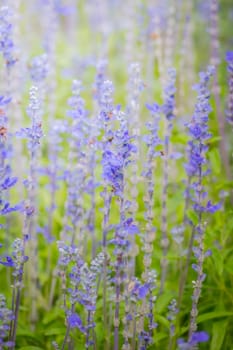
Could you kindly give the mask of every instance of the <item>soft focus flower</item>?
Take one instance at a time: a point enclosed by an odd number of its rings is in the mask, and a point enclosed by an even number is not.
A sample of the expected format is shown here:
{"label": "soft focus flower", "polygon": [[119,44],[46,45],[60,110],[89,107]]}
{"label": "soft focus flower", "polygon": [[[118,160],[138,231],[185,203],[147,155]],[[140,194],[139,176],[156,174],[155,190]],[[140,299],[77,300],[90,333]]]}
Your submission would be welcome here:
{"label": "soft focus flower", "polygon": [[0,52],[2,52],[2,54],[6,63],[7,68],[9,68],[14,65],[17,60],[15,56],[15,48],[14,43],[12,37],[13,30],[11,22],[11,13],[10,8],[6,6],[2,6],[0,9]]}

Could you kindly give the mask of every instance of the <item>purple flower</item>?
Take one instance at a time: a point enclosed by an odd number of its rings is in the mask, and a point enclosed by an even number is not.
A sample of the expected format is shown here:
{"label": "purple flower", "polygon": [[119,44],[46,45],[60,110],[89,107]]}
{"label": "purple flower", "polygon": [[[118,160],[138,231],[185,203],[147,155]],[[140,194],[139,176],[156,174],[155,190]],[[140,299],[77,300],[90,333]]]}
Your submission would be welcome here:
{"label": "purple flower", "polygon": [[144,299],[149,292],[149,288],[148,285],[145,284],[145,285],[140,286],[138,289],[138,298],[140,299]]}
{"label": "purple flower", "polygon": [[36,152],[40,146],[40,141],[43,135],[41,119],[40,100],[39,102],[38,95],[38,88],[34,86],[30,88],[30,99],[29,106],[27,110],[28,116],[31,118],[32,122],[32,126],[29,128],[24,128],[15,134],[19,137],[28,139],[28,149],[34,154],[35,150]]}
{"label": "purple flower", "polygon": [[[5,215],[15,211],[19,210],[21,206],[19,205],[11,206],[9,202],[5,202],[1,201],[0,199],[0,206],[2,206],[1,210],[0,211],[1,215]],[[3,204],[4,203],[4,206]]]}
{"label": "purple flower", "polygon": [[194,348],[192,347],[198,344],[203,342],[207,342],[209,339],[209,334],[203,331],[199,331],[201,332],[194,332],[192,335],[191,339],[187,342],[185,342],[183,338],[178,339],[177,344],[179,346],[179,350],[190,350]]}
{"label": "purple flower", "polygon": [[14,320],[14,316],[12,311],[7,308],[7,306],[6,299],[4,295],[0,294],[0,346],[1,348],[5,347],[9,347],[12,346],[12,343],[8,341],[6,341],[7,336],[8,338],[10,327],[10,323]]}
{"label": "purple flower", "polygon": [[106,75],[107,65],[108,64],[107,60],[105,60],[103,59],[98,62],[96,66],[97,72],[95,83],[93,85],[93,94],[95,101],[96,99],[100,106],[101,104],[101,96],[103,92],[102,89],[103,84],[106,79]]}
{"label": "purple flower", "polygon": [[205,256],[204,243],[203,217],[202,213],[213,213],[221,208],[221,204],[213,205],[209,199],[205,205],[206,198],[208,194],[205,188],[203,179],[209,174],[207,159],[208,146],[206,146],[206,142],[211,136],[208,130],[208,116],[211,110],[210,103],[210,94],[208,88],[209,81],[213,73],[213,68],[209,67],[206,72],[200,72],[200,82],[194,87],[198,92],[197,102],[195,106],[195,110],[191,122],[187,125],[191,139],[188,143],[188,153],[189,157],[188,162],[185,166],[190,184],[188,190],[189,195],[192,202],[192,206],[198,218],[198,223],[192,223],[193,228],[194,242],[195,246],[192,247],[197,263],[192,264],[192,267],[197,273],[196,281],[193,281],[194,288],[192,298],[192,307],[190,317],[189,343],[193,341],[193,337],[197,328],[196,319],[198,312],[198,304],[201,293],[202,284],[206,276],[203,272],[203,263]]}
{"label": "purple flower", "polygon": [[10,22],[11,16],[10,9],[6,6],[4,6],[0,8],[0,52],[2,52],[3,57],[6,63],[7,68],[9,68],[15,64],[17,60],[15,56],[15,47],[12,39],[13,33],[13,28],[11,23]]}
{"label": "purple flower", "polygon": [[156,103],[151,104],[147,103],[145,104],[147,105],[145,105],[148,110],[153,114],[157,114],[160,110],[160,106]]}
{"label": "purple flower", "polygon": [[8,177],[6,178],[5,178],[3,183],[0,184],[1,191],[2,190],[6,190],[11,187],[15,185],[18,179],[16,178],[18,177],[11,177],[13,178]]}
{"label": "purple flower", "polygon": [[195,345],[202,342],[206,342],[209,340],[209,336],[208,333],[207,333],[203,331],[199,331],[201,332],[197,332],[193,333],[192,337],[190,342],[191,342],[192,345]]}
{"label": "purple flower", "polygon": [[165,116],[168,121],[170,121],[175,118],[174,117],[175,98],[176,86],[175,88],[176,77],[176,73],[175,69],[169,69],[168,72],[169,79],[167,85],[165,86],[164,93],[164,103],[161,108],[161,110]]}
{"label": "purple flower", "polygon": [[69,323],[70,328],[77,328],[81,330],[83,330],[83,327],[82,322],[80,318],[77,313],[72,313],[71,315],[67,317],[68,325]]}
{"label": "purple flower", "polygon": [[233,51],[230,51],[226,52],[226,60],[227,62],[230,66],[231,69],[232,66],[231,65],[233,65]]}
{"label": "purple flower", "polygon": [[47,76],[49,71],[48,58],[46,54],[42,54],[42,55],[34,57],[31,62],[30,65],[29,70],[30,68],[30,74],[32,81],[36,82],[34,83],[39,83],[44,80]]}
{"label": "purple flower", "polygon": [[3,260],[0,261],[0,265],[1,264],[7,267],[14,267],[15,263],[14,265],[14,260],[11,258],[13,257],[7,256],[5,257],[5,261]]}

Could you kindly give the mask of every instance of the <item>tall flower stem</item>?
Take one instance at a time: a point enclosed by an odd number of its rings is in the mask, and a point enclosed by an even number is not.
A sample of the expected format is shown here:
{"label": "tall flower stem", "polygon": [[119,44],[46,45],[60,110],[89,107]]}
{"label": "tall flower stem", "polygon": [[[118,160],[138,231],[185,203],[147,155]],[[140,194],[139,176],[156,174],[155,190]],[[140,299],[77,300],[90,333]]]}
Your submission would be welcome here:
{"label": "tall flower stem", "polygon": [[[115,273],[115,277],[116,283],[115,281],[116,286],[115,293],[116,298],[115,303],[114,328],[114,350],[119,350],[119,330],[120,320],[119,316],[120,306],[120,302],[121,282],[121,272],[123,260],[123,254],[119,248],[119,253],[117,254],[116,261]],[[124,198],[120,198],[120,224],[122,224],[124,220]],[[122,193],[124,193],[124,179],[122,179],[122,184],[123,190],[122,188]],[[117,229],[115,235],[117,241]]]}
{"label": "tall flower stem", "polygon": [[176,71],[173,69],[168,69],[168,81],[164,89],[164,103],[161,108],[163,113],[165,117],[165,124],[164,147],[163,180],[162,189],[162,212],[161,235],[161,245],[163,256],[161,262],[161,267],[162,271],[161,274],[160,295],[164,289],[164,285],[166,278],[168,261],[167,260],[167,255],[169,243],[168,234],[167,219],[167,206],[168,196],[167,192],[168,186],[168,182],[169,162],[168,164],[169,157],[169,153],[171,132],[173,125],[175,102],[175,95],[176,89],[175,85],[176,81]]}
{"label": "tall flower stem", "polygon": [[27,213],[24,221],[23,236],[21,254],[21,262],[19,271],[19,276],[17,280],[17,285],[15,280],[16,289],[16,293],[14,287],[14,293],[12,299],[13,309],[12,309],[14,316],[13,323],[11,324],[10,335],[9,339],[14,345],[9,349],[15,349],[16,332],[17,330],[19,311],[21,296],[21,294],[23,286],[23,277],[25,258],[25,254],[26,242],[28,238],[29,227],[30,221],[27,216]]}
{"label": "tall flower stem", "polygon": [[30,166],[28,179],[24,182],[28,192],[28,200],[25,206],[26,215],[31,216],[27,235],[29,240],[28,244],[30,252],[30,277],[31,281],[30,285],[31,299],[31,321],[33,328],[37,319],[37,294],[38,264],[37,258],[38,256],[38,244],[36,232],[36,209],[37,205],[36,201],[37,193],[37,179],[38,155],[40,144],[40,140],[43,135],[42,131],[40,102],[38,98],[38,88],[34,86],[30,88],[30,99],[29,106],[27,110],[27,114],[31,119],[31,127],[22,129],[17,133],[19,137],[28,138],[28,148],[30,155]]}
{"label": "tall flower stem", "polygon": [[[163,291],[167,272],[167,260],[166,258],[169,244],[167,230],[167,198],[168,176],[168,166],[169,144],[169,137],[166,133],[164,145],[164,159],[163,176],[162,205],[162,222],[161,229],[162,233],[161,246],[163,250],[163,256],[161,264],[162,270],[161,280],[160,293],[164,292]],[[168,125],[167,128],[168,130]]]}
{"label": "tall flower stem", "polygon": [[[197,228],[199,232],[198,242],[199,246],[198,269],[198,274],[196,282],[194,284],[194,291],[193,296],[194,294],[192,305],[190,321],[189,336],[189,341],[191,341],[193,333],[197,330],[197,326],[196,322],[198,311],[197,307],[201,291],[203,278],[203,272],[204,250],[204,244],[203,239],[204,235],[202,225],[202,212],[203,211],[199,210],[198,215],[198,223],[197,227],[195,227],[194,231],[194,235],[195,235]],[[198,197],[197,202],[199,206],[201,206],[202,184],[202,166],[199,167],[198,186],[199,190],[198,193]],[[202,154],[202,147],[200,144],[200,154]],[[193,231],[192,234],[193,236]]]}

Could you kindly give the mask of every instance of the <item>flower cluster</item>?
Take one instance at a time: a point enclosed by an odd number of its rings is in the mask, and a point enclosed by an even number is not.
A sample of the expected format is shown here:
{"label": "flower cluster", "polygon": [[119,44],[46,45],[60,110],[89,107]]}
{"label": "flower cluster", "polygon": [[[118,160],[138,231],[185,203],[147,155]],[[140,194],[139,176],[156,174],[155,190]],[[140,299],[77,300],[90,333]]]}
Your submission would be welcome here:
{"label": "flower cluster", "polygon": [[[72,91],[73,95],[69,98],[68,103],[71,108],[68,112],[68,116],[72,118],[72,122],[69,130],[71,137],[69,155],[69,162],[75,162],[75,164],[72,168],[68,168],[65,173],[65,179],[67,180],[68,190],[68,195],[66,203],[66,215],[67,225],[64,234],[67,235],[69,229],[71,232],[71,240],[73,243],[78,236],[80,243],[80,250],[82,244],[83,234],[84,218],[85,212],[84,214],[83,196],[86,191],[87,165],[88,161],[85,155],[88,143],[89,124],[87,116],[87,112],[85,108],[85,104],[83,99],[80,95],[82,88],[81,81],[73,81]],[[67,239],[68,237],[63,236],[63,239]]]}
{"label": "flower cluster", "polygon": [[29,105],[27,111],[28,115],[31,119],[32,123],[32,126],[27,128],[22,128],[18,133],[17,131],[17,136],[28,139],[28,148],[34,158],[35,158],[36,152],[39,148],[40,146],[40,141],[43,135],[42,128],[41,115],[40,102],[38,98],[38,89],[35,85],[30,88],[30,98]]}
{"label": "flower cluster", "polygon": [[[225,4],[218,9],[218,0],[209,0],[209,9],[199,29],[196,20],[196,6],[192,6],[192,1],[168,0],[162,1],[126,0],[96,0],[79,2],[74,0],[38,0],[34,1],[2,0],[0,8],[0,62],[4,63],[0,70],[2,95],[0,101],[0,286],[6,299],[0,293],[0,350],[7,348],[13,350],[36,345],[44,349],[51,347],[49,336],[54,335],[53,348],[57,350],[72,350],[83,347],[87,350],[104,349],[122,350],[177,349],[196,350],[200,343],[208,341],[208,335],[199,328],[199,315],[208,296],[208,313],[215,310],[214,300],[221,294],[221,308],[225,312],[232,301],[226,288],[230,286],[227,265],[225,274],[221,272],[230,260],[229,254],[222,254],[222,259],[218,259],[220,245],[223,249],[228,245],[231,221],[228,217],[230,200],[224,201],[224,231],[220,214],[212,216],[221,206],[214,203],[219,187],[225,195],[231,184],[220,173],[220,161],[225,165],[227,177],[230,181],[231,163],[223,143],[227,140],[221,115],[221,99],[227,91],[218,83],[218,68],[222,70],[218,45],[218,16]],[[203,63],[193,59],[203,57],[194,52],[193,38],[209,23],[212,51],[204,55],[215,63],[217,71],[210,67],[200,74],[200,82],[194,88],[197,92],[197,100],[193,114],[194,97],[189,90],[195,79],[196,70]],[[226,56],[228,75],[228,103],[225,117],[233,126],[233,52],[228,51]],[[212,251],[213,257],[207,263],[215,267],[224,288],[219,291],[214,273],[209,274],[204,263]],[[211,116],[211,129],[222,137],[212,137],[209,131],[209,118],[212,100],[208,86],[213,75],[213,112]],[[207,275],[214,293],[202,289]],[[28,108],[24,108],[28,85],[31,84]],[[231,347],[231,337],[224,335],[224,347]],[[45,335],[37,342],[38,330]],[[210,177],[210,164],[215,164],[214,171]],[[177,158],[185,158],[184,165]],[[57,318],[58,309],[64,310]],[[211,319],[206,328],[211,329]]]}
{"label": "flower cluster", "polygon": [[12,346],[15,344],[10,341],[7,340],[8,333],[10,329],[10,323],[14,320],[14,316],[11,310],[7,308],[6,301],[5,297],[1,294],[0,295],[0,349],[13,347]]}
{"label": "flower cluster", "polygon": [[[63,306],[65,310],[67,322],[67,333],[63,343],[63,348],[71,329],[77,328],[86,335],[86,349],[93,345],[92,334],[91,330],[95,328],[94,316],[96,308],[96,304],[98,289],[98,282],[104,261],[104,255],[101,253],[91,262],[90,267],[85,263],[79,254],[78,249],[74,246],[67,246],[61,241],[58,242],[59,252],[59,274],[62,279],[63,302]],[[83,306],[87,314],[86,321],[86,325],[76,310],[77,305]]]}
{"label": "flower cluster", "polygon": [[12,37],[12,25],[10,21],[11,17],[11,13],[9,7],[5,6],[4,6],[0,8],[0,52],[2,52],[2,54],[6,63],[6,65],[8,69],[14,65],[17,60],[15,56],[15,50],[14,43]]}
{"label": "flower cluster", "polygon": [[29,67],[30,71],[31,80],[37,84],[41,82],[47,77],[49,70],[48,58],[46,54],[42,54],[42,55],[34,57],[31,62]]}
{"label": "flower cluster", "polygon": [[208,116],[211,110],[209,99],[210,99],[210,94],[208,88],[208,84],[213,72],[213,68],[209,67],[206,72],[200,73],[200,83],[194,87],[198,92],[197,102],[195,107],[195,111],[191,121],[188,125],[188,128],[191,139],[188,144],[189,160],[185,167],[187,172],[187,175],[191,177],[191,200],[193,204],[193,208],[197,216],[197,222],[191,222],[193,227],[193,231],[192,235],[196,244],[193,248],[194,254],[197,260],[197,264],[192,264],[193,268],[197,273],[197,279],[193,283],[194,290],[192,298],[192,304],[189,335],[189,342],[193,340],[193,335],[196,331],[197,327],[196,320],[198,312],[198,308],[197,307],[201,292],[203,282],[205,278],[205,274],[203,272],[203,264],[205,256],[204,247],[204,235],[205,227],[202,216],[204,212],[213,213],[220,208],[220,204],[214,205],[209,200],[206,202],[207,193],[204,187],[203,179],[209,172],[207,168],[207,160],[206,155],[208,148],[207,141],[211,135],[208,128]]}
{"label": "flower cluster", "polygon": [[179,350],[189,350],[196,349],[196,348],[200,343],[207,342],[209,339],[209,337],[207,333],[203,331],[199,331],[201,332],[194,332],[192,335],[191,339],[187,342],[186,343],[183,339],[179,339],[177,343],[178,343]]}
{"label": "flower cluster", "polygon": [[12,176],[12,170],[10,164],[11,155],[12,151],[7,138],[8,134],[8,120],[5,109],[8,104],[10,103],[11,99],[9,98],[5,98],[4,96],[0,96],[0,112],[1,116],[0,133],[0,211],[1,215],[5,215],[11,212],[19,209],[19,206],[11,206],[8,199],[6,195],[9,189],[15,185],[17,181],[17,177]]}
{"label": "flower cluster", "polygon": [[[7,309],[4,309],[3,314],[3,322],[5,317],[11,315],[10,321],[10,328],[5,324],[5,330],[8,334],[9,338],[9,342],[7,342],[5,346],[9,346],[10,345],[15,344],[16,332],[18,320],[18,317],[20,302],[21,291],[23,286],[23,277],[24,265],[27,261],[29,257],[25,255],[25,247],[26,239],[25,236],[23,240],[18,238],[13,241],[12,248],[12,256],[6,256],[5,259],[0,261],[0,264],[5,265],[3,266],[11,267],[13,271],[12,273],[13,279],[12,288],[13,286],[12,301],[12,308],[11,312],[6,313]],[[6,334],[4,332],[4,337]],[[7,322],[7,319],[4,320]]]}
{"label": "flower cluster", "polygon": [[162,106],[161,105],[161,110],[165,117],[165,126],[163,158],[164,158],[163,171],[162,196],[162,207],[161,238],[161,247],[163,251],[163,257],[161,261],[162,272],[161,273],[161,281],[160,292],[164,291],[163,290],[167,271],[167,253],[169,244],[167,222],[168,222],[167,215],[168,188],[169,166],[169,161],[168,163],[170,153],[171,133],[173,126],[173,122],[175,115],[175,110],[176,74],[176,69],[168,69],[168,79],[165,86],[163,94],[164,94],[164,102]]}
{"label": "flower cluster", "polygon": [[103,59],[98,62],[96,67],[97,71],[96,77],[95,81],[93,85],[93,96],[96,101],[97,101],[99,105],[101,102],[102,87],[104,82],[106,79],[106,72],[108,61]]}

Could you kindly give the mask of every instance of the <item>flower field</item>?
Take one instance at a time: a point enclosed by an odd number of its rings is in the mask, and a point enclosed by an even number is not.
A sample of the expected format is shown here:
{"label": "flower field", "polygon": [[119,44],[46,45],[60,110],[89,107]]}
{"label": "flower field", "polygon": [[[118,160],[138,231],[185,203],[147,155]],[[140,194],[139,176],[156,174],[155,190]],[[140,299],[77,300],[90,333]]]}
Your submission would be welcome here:
{"label": "flower field", "polygon": [[0,0],[0,262],[0,349],[37,350],[233,350],[233,147],[233,4],[231,0],[32,0]]}

